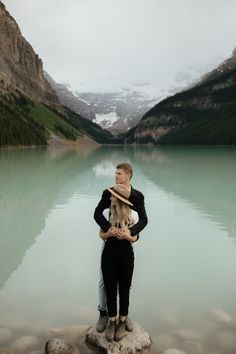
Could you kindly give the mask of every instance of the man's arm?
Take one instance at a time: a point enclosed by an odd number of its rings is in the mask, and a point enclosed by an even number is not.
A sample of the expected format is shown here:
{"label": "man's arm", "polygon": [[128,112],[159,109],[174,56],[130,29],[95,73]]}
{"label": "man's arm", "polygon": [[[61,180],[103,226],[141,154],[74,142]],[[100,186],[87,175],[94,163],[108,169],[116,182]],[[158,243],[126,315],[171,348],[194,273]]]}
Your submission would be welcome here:
{"label": "man's arm", "polygon": [[137,235],[144,229],[148,222],[148,220],[145,208],[144,201],[144,197],[142,193],[140,193],[138,201],[135,204],[136,210],[138,214],[139,219],[138,223],[137,223],[130,228],[131,235]]}
{"label": "man's arm", "polygon": [[94,218],[96,222],[100,227],[103,231],[107,232],[108,230],[111,226],[110,222],[104,217],[103,212],[106,209],[110,207],[110,193],[108,190],[104,190],[100,201],[95,209],[94,214]]}

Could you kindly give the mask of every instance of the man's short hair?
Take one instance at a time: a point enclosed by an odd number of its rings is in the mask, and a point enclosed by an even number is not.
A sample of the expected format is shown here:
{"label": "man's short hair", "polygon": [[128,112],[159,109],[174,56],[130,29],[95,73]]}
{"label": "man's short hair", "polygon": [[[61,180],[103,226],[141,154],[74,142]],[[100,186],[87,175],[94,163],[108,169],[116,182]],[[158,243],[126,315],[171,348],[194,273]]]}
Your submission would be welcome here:
{"label": "man's short hair", "polygon": [[121,163],[116,166],[117,169],[121,169],[125,171],[125,172],[130,174],[132,176],[129,178],[132,178],[133,174],[133,170],[131,165],[128,163]]}

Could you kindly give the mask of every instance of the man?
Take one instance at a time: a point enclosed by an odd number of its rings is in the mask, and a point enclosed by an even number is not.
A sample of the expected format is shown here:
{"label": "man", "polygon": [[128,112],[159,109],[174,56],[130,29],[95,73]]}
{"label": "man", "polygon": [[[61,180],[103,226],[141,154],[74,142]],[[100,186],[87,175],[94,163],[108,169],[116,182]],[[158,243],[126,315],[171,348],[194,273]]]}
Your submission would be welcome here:
{"label": "man", "polygon": [[[133,175],[133,171],[132,166],[128,163],[121,163],[116,166],[115,178],[116,184],[121,184],[128,188],[130,192],[129,200],[133,205],[132,209],[138,213],[139,221],[133,226],[130,229],[131,236],[139,235],[139,234],[144,228],[147,224],[148,221],[145,209],[144,202],[144,196],[140,191],[136,190],[131,186],[130,181]],[[110,208],[111,201],[110,198],[111,194],[107,189],[103,191],[102,197],[95,210],[94,214],[94,218],[97,223],[104,232],[107,232],[111,227],[110,222],[104,217],[103,212],[106,209]],[[99,304],[98,308],[100,312],[99,320],[96,327],[98,332],[103,332],[105,329],[107,324],[108,318],[107,314],[106,297],[105,289],[103,279],[102,272],[100,273],[99,292]],[[127,317],[126,324],[126,331],[133,331],[133,326],[131,320]],[[119,233],[117,233],[117,237],[119,238]]]}

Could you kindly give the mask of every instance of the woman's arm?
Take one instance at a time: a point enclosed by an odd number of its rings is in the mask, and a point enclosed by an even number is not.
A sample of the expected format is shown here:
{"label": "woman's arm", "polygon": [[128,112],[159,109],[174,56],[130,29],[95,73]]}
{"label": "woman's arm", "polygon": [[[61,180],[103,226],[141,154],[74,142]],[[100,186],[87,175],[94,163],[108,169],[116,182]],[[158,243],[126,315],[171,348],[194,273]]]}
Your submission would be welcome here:
{"label": "woman's arm", "polygon": [[112,227],[107,230],[109,231],[102,231],[104,230],[100,229],[99,235],[101,239],[105,240],[111,237],[113,237],[117,236],[118,228],[114,227]]}

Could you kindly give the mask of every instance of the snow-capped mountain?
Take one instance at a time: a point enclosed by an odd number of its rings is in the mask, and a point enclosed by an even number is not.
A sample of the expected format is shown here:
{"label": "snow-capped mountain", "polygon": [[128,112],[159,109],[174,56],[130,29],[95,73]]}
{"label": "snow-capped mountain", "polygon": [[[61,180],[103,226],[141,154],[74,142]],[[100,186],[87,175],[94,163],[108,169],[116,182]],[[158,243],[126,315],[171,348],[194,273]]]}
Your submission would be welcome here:
{"label": "snow-capped mountain", "polygon": [[215,63],[219,62],[220,58],[216,58],[207,63],[189,66],[184,70],[173,73],[170,72],[169,75],[157,75],[157,77],[153,77],[149,80],[136,80],[129,84],[124,84],[122,88],[118,88],[112,92],[102,92],[94,90],[89,91],[77,90],[74,91],[74,95],[87,102],[89,102],[95,113],[93,120],[95,122],[104,128],[114,133],[124,132],[138,124],[145,113],[152,107],[167,97],[184,90],[198,83],[202,76],[214,67]]}
{"label": "snow-capped mountain", "polygon": [[86,93],[77,92],[77,95],[82,99],[88,102],[93,106],[96,116],[93,121],[101,126],[106,129],[114,133],[124,132],[137,125],[141,118],[157,101],[149,98],[144,94],[136,91],[132,91],[125,89],[120,92],[108,93],[100,93],[84,92]]}

